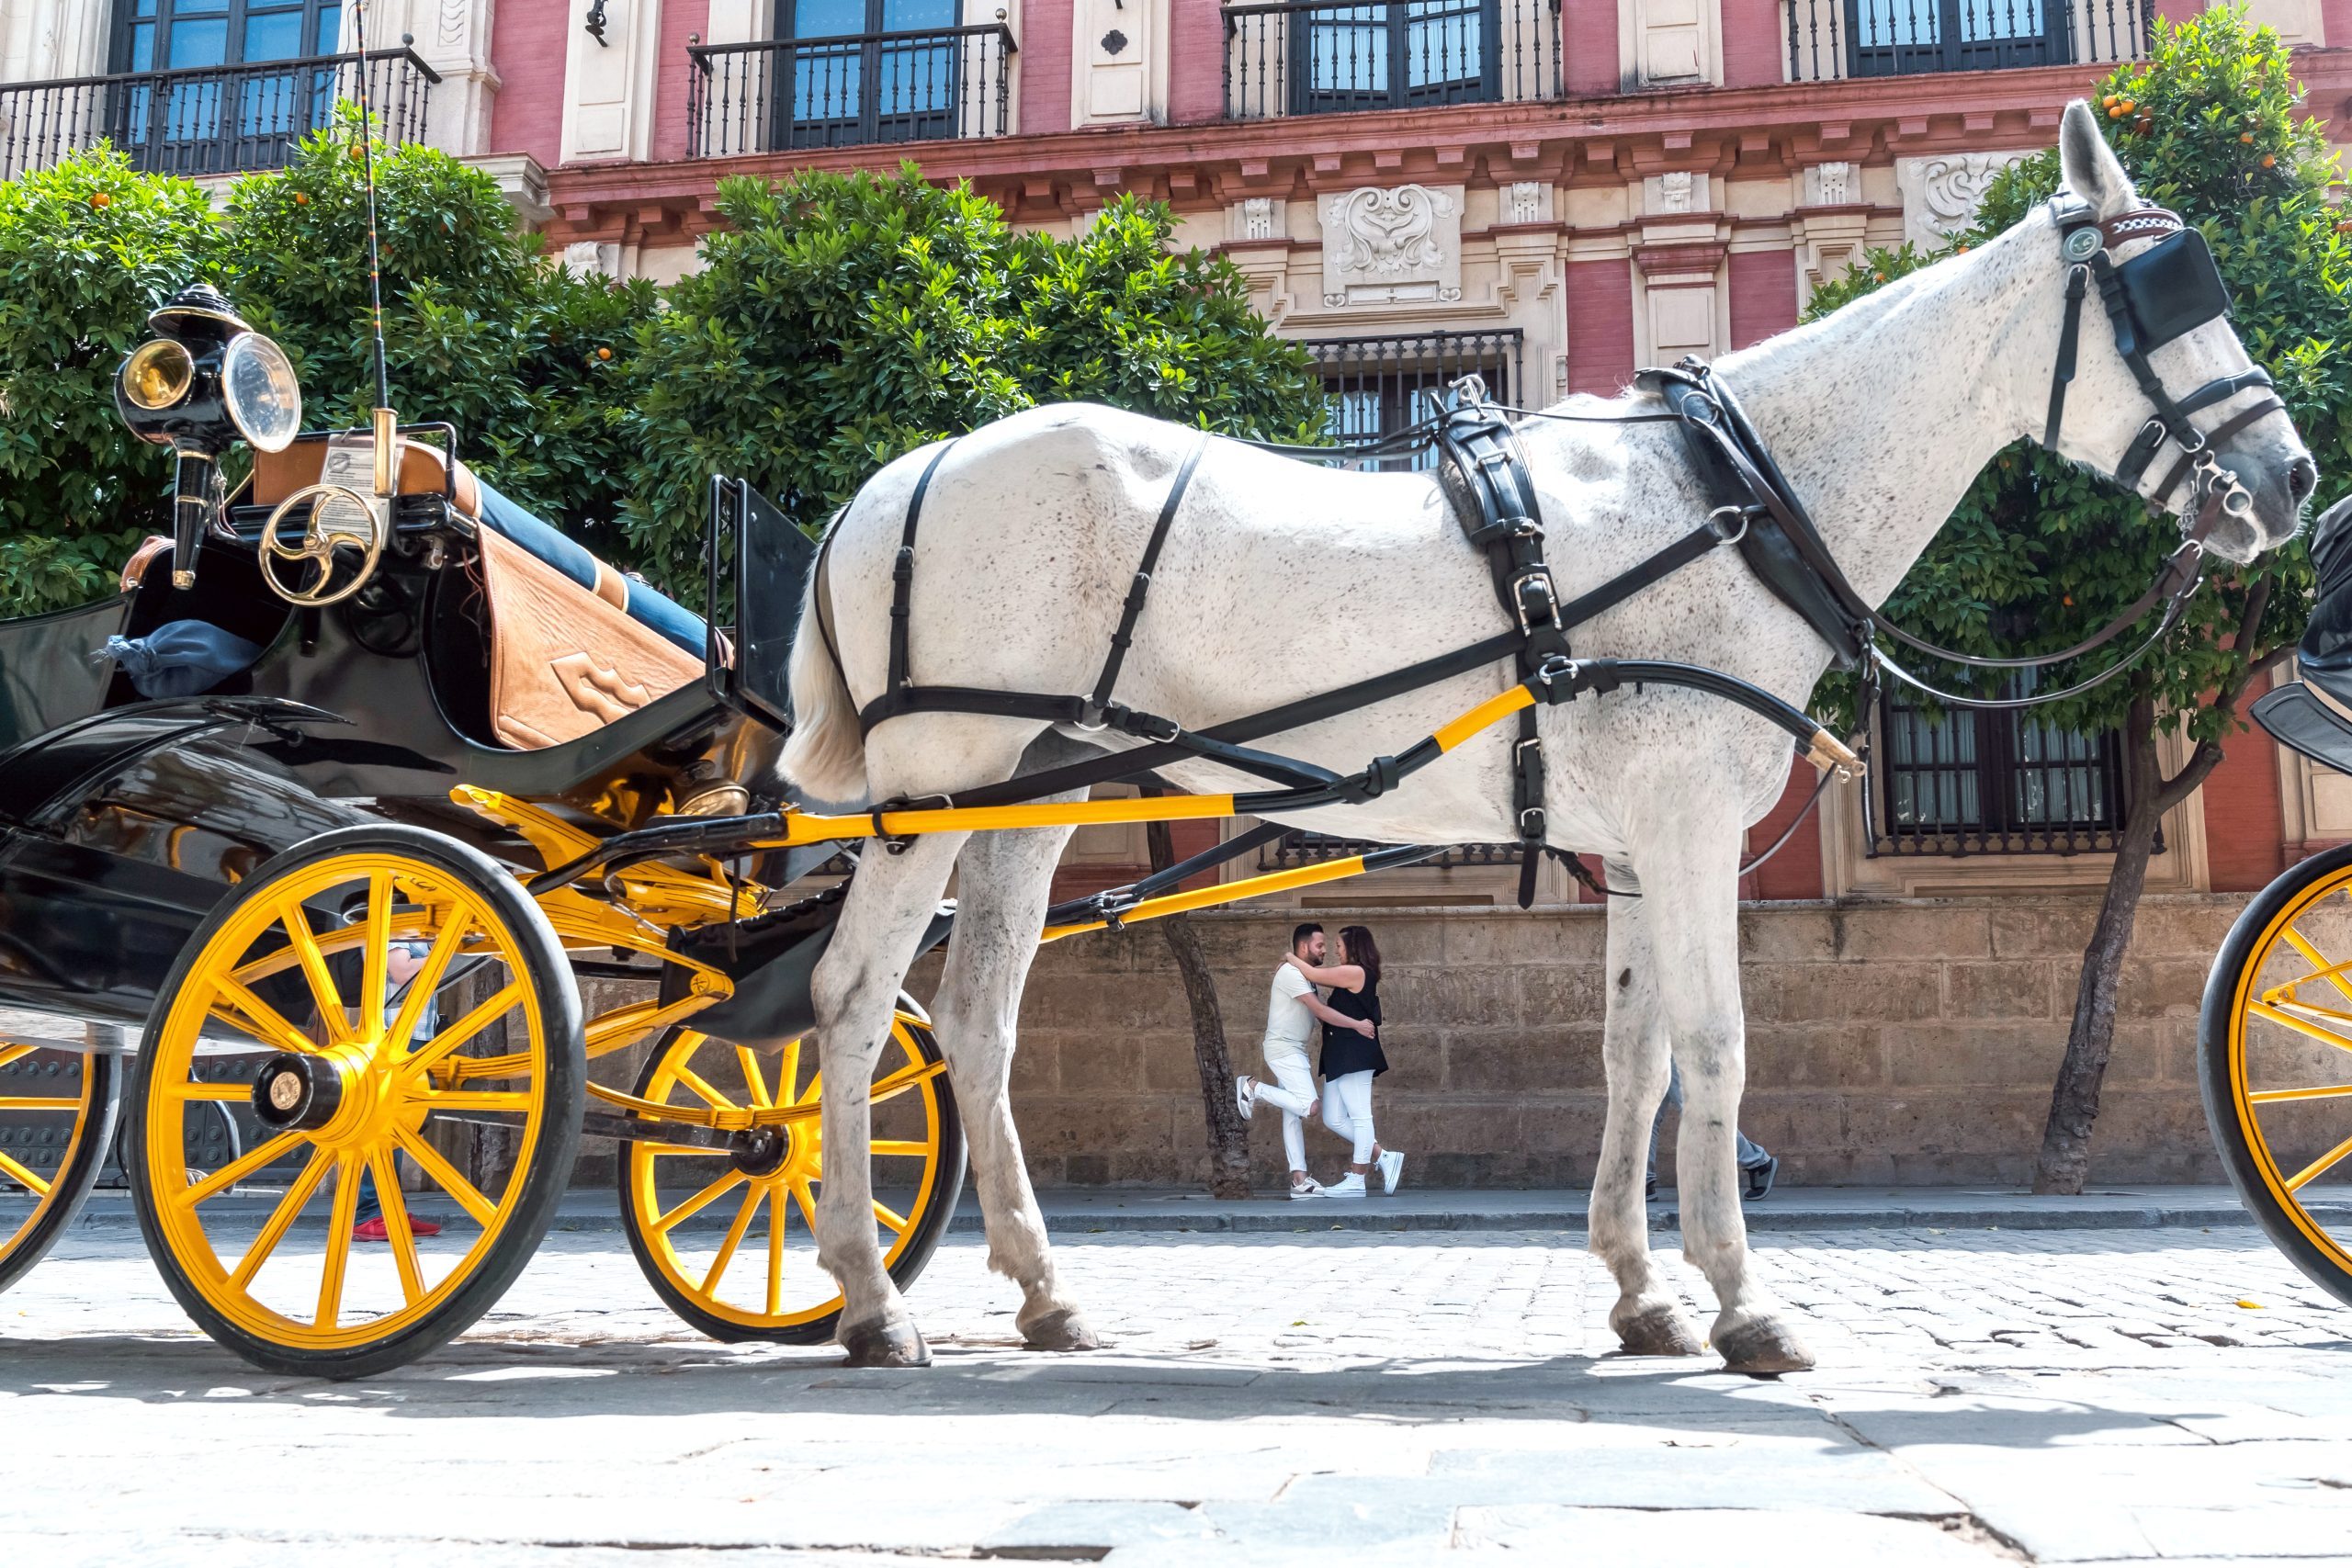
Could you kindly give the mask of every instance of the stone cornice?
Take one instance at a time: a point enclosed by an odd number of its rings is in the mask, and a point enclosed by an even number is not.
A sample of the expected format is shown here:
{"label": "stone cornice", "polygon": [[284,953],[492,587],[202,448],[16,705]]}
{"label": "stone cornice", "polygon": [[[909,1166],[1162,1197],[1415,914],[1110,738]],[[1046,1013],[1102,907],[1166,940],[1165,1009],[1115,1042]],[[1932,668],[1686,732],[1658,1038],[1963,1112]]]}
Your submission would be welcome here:
{"label": "stone cornice", "polygon": [[[967,179],[1021,220],[1046,220],[1090,212],[1123,190],[1163,197],[1185,211],[1208,211],[1250,195],[1286,197],[1409,180],[1485,186],[1533,178],[1563,185],[1618,185],[1643,175],[1686,168],[1735,177],[1766,177],[1825,160],[1872,162],[1922,153],[2035,145],[2052,141],[2062,107],[2101,77],[2100,69],[2069,66],[1936,74],[1172,126],[1105,127],[1056,133],[675,162],[567,165],[547,175],[556,238],[699,233],[715,225],[715,185],[729,175],[777,178],[797,169],[892,168],[909,159],[934,179]],[[2295,68],[2332,140],[2352,140],[2352,48],[2298,51]]]}

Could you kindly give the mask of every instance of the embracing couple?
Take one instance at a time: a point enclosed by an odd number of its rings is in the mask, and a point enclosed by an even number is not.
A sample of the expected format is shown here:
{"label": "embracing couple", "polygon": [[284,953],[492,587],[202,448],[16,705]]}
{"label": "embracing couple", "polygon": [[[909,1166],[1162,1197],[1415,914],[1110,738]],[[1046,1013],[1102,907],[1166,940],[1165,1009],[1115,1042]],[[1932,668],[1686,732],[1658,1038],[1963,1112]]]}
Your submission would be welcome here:
{"label": "embracing couple", "polygon": [[[1387,1194],[1396,1192],[1405,1156],[1396,1150],[1383,1150],[1374,1134],[1372,1080],[1388,1066],[1380,1046],[1379,953],[1370,930],[1361,925],[1341,928],[1337,964],[1324,967],[1329,950],[1322,925],[1310,922],[1295,927],[1290,953],[1274,973],[1262,1051],[1272,1084],[1242,1074],[1236,1082],[1239,1112],[1246,1121],[1261,1102],[1281,1110],[1293,1199],[1365,1197],[1368,1179],[1376,1168]],[[1322,1031],[1323,1117],[1330,1131],[1351,1145],[1352,1162],[1344,1179],[1327,1189],[1306,1172],[1304,1128],[1318,1108],[1308,1043],[1318,1021]]]}

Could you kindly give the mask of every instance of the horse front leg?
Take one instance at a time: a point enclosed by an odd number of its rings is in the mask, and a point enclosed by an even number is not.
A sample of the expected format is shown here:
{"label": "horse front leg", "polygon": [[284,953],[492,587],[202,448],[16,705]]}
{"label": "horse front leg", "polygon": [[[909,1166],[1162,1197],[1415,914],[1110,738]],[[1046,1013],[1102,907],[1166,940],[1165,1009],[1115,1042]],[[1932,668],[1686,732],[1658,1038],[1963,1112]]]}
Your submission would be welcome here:
{"label": "horse front leg", "polygon": [[964,834],[916,835],[897,856],[873,845],[862,860],[830,945],[811,976],[823,1094],[821,1103],[822,1179],[815,1217],[819,1260],[838,1280],[845,1302],[836,1336],[852,1366],[928,1366],[931,1355],[885,1265],[872,1191],[870,1090],[876,1063],[890,1032],[896,1003],[918,941],[935,910]]}
{"label": "horse front leg", "polygon": [[1764,1374],[1811,1369],[1814,1358],[1751,1276],[1737,1182],[1735,1139],[1745,1066],[1744,1013],[1740,991],[1736,874],[1741,837],[1736,818],[1727,813],[1673,825],[1636,849],[1648,928],[1661,981],[1661,1002],[1685,1093],[1677,1149],[1679,1200],[1686,1258],[1708,1277],[1720,1306],[1709,1339],[1730,1371]]}
{"label": "horse front leg", "polygon": [[957,920],[935,1010],[938,1032],[964,1122],[973,1175],[987,1227],[989,1266],[1019,1285],[1024,1302],[1016,1320],[1028,1348],[1044,1350],[1092,1350],[1101,1343],[1077,1306],[1060,1292],[1045,1224],[1027,1171],[1010,1102],[1009,1085],[1021,997],[1037,947],[1055,865],[1073,829],[1058,829],[978,834],[962,852]]}
{"label": "horse front leg", "polygon": [[[1657,965],[1644,898],[1618,898],[1608,906],[1606,949],[1607,993],[1603,1043],[1608,1107],[1600,1161],[1590,1197],[1589,1247],[1610,1268],[1621,1292],[1608,1318],[1625,1352],[1638,1355],[1696,1356],[1703,1348],[1698,1333],[1661,1276],[1647,1242],[1647,1213],[1644,1186],[1649,1134],[1668,1080],[1668,1045]],[[1626,890],[1639,887],[1630,864],[1606,863],[1606,885]]]}

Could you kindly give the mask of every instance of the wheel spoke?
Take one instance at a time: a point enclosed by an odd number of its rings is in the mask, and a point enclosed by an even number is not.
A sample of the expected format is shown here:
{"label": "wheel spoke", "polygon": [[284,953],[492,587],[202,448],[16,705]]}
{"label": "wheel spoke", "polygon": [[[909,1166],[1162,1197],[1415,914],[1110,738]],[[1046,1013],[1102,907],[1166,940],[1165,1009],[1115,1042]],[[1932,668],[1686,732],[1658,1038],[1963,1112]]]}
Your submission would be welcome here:
{"label": "wheel spoke", "polygon": [[429,1070],[520,1003],[526,992],[520,980],[510,982],[448,1028],[437,1032],[431,1041],[410,1055],[401,1065],[402,1073],[412,1079]]}
{"label": "wheel spoke", "polygon": [[217,1003],[209,1008],[209,1015],[272,1048],[301,1055],[317,1055],[321,1045],[288,1021],[243,984],[225,975],[214,982],[220,999],[230,1004],[224,1008]]}
{"label": "wheel spoke", "polygon": [[2352,1053],[2352,1039],[2337,1033],[2299,1018],[2280,1009],[2256,1000],[2247,1004],[2247,1010],[2251,1013],[2313,1039]]}
{"label": "wheel spoke", "polygon": [[793,1181],[790,1185],[795,1203],[803,1214],[804,1220],[813,1238],[818,1233],[814,1198],[808,1182],[803,1179]]}
{"label": "wheel spoke", "polygon": [[406,1053],[424,1013],[442,984],[447,971],[476,924],[471,914],[452,903],[448,919],[437,935],[422,966],[412,979],[386,1041],[386,1048],[396,1053]]}
{"label": "wheel spoke", "polygon": [[897,1156],[927,1157],[933,1153],[933,1145],[926,1142],[912,1140],[872,1140],[869,1152],[875,1156]]}
{"label": "wheel spoke", "polygon": [[879,1201],[872,1201],[871,1206],[876,1218],[897,1234],[903,1235],[909,1227],[910,1222]]}
{"label": "wheel spoke", "polygon": [[2289,1191],[2298,1190],[2328,1169],[2352,1155],[2352,1138],[2347,1138],[2285,1182]]}
{"label": "wheel spoke", "polygon": [[755,1190],[747,1193],[716,1258],[703,1280],[700,1293],[707,1297],[714,1297],[718,1282],[734,1257],[762,1201],[762,1194]]}
{"label": "wheel spoke", "polygon": [[79,1097],[58,1098],[9,1096],[0,1095],[0,1111],[68,1111],[79,1110],[82,1102]]}
{"label": "wheel spoke", "polygon": [[280,1201],[230,1279],[232,1288],[244,1292],[310,1201],[334,1161],[325,1149],[314,1149],[311,1159]]}
{"label": "wheel spoke", "polygon": [[2249,1102],[2259,1103],[2347,1097],[2352,1097],[2352,1084],[2248,1092],[2246,1098]]}
{"label": "wheel spoke", "polygon": [[789,1104],[796,1103],[798,1070],[801,1055],[801,1041],[797,1037],[784,1044],[779,1063],[775,1100],[778,1103]]}
{"label": "wheel spoke", "polygon": [[251,1100],[254,1089],[250,1082],[187,1080],[177,1083],[158,1086],[153,1092],[159,1100],[239,1102]]}
{"label": "wheel spoke", "polygon": [[769,1108],[774,1102],[766,1087],[762,1070],[755,1053],[749,1047],[738,1044],[735,1048],[739,1063],[747,1084],[754,1107],[763,1109]]}
{"label": "wheel spoke", "polygon": [[451,1166],[439,1151],[405,1127],[397,1129],[394,1134],[400,1147],[420,1165],[426,1176],[457,1201],[486,1231],[496,1216],[496,1206]]}
{"label": "wheel spoke", "polygon": [[5,1067],[34,1053],[39,1047],[24,1044],[0,1044],[0,1067]]}
{"label": "wheel spoke", "polygon": [[785,1211],[781,1190],[772,1189],[768,1195],[771,1228],[768,1245],[768,1263],[766,1278],[766,1316],[779,1316],[781,1310],[783,1250],[785,1235]]}
{"label": "wheel spoke", "polygon": [[2326,978],[2346,999],[2352,999],[2352,983],[2344,974],[2345,964],[2331,964],[2318,948],[2290,925],[2281,934],[2286,942],[2314,966],[2315,973],[2290,984],[2289,990],[2318,979]]}
{"label": "wheel spoke", "polygon": [[673,1068],[675,1080],[685,1087],[713,1109],[721,1110],[733,1110],[741,1109],[732,1100],[710,1086],[689,1067],[682,1063]]}
{"label": "wheel spoke", "polygon": [[366,921],[367,931],[359,1006],[359,1032],[363,1038],[377,1040],[384,1032],[393,892],[390,873],[379,871],[368,874]]}
{"label": "wheel spoke", "polygon": [[348,1042],[353,1034],[341,995],[299,899],[290,897],[280,899],[276,907],[282,926],[294,951],[331,1040],[339,1044]]}
{"label": "wheel spoke", "polygon": [[352,1246],[362,1169],[357,1160],[345,1156],[337,1159],[336,1190],[331,1211],[314,1326],[322,1330],[336,1327],[346,1269]]}
{"label": "wheel spoke", "polygon": [[405,1196],[399,1185],[396,1159],[390,1145],[379,1145],[369,1152],[369,1166],[392,1249],[405,1305],[413,1305],[424,1292],[413,1231],[405,1206]]}
{"label": "wheel spoke", "polygon": [[710,1204],[738,1183],[746,1180],[745,1172],[730,1168],[726,1174],[681,1204],[658,1217],[650,1228],[656,1234],[666,1234],[679,1224]]}
{"label": "wheel spoke", "polygon": [[526,1090],[445,1090],[421,1093],[409,1097],[409,1103],[423,1105],[432,1111],[509,1111],[527,1112],[536,1102],[536,1097]]}
{"label": "wheel spoke", "polygon": [[192,1208],[232,1188],[234,1184],[276,1161],[305,1140],[301,1134],[288,1132],[265,1141],[200,1181],[166,1199],[181,1208]]}
{"label": "wheel spoke", "polygon": [[0,1152],[0,1173],[19,1183],[39,1197],[46,1199],[51,1191],[51,1183],[44,1180],[28,1168],[6,1154]]}
{"label": "wheel spoke", "polygon": [[821,1068],[812,1074],[808,1086],[793,1102],[797,1105],[806,1105],[819,1101],[821,1097],[821,1086],[822,1073]]}

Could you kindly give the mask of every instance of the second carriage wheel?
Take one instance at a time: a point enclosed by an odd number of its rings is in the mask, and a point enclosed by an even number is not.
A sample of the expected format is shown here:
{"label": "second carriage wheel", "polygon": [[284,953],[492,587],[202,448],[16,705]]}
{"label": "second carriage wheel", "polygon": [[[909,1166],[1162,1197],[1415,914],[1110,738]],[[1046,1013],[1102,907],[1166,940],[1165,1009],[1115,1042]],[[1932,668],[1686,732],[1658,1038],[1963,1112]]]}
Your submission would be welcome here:
{"label": "second carriage wheel", "polygon": [[2268,1236],[2309,1278],[2344,1302],[2352,1304],[2352,844],[2324,852],[2291,868],[2256,897],[2235,922],[2208,979],[2199,1023],[2199,1073],[2206,1113],[2223,1163],[2236,1190]]}
{"label": "second carriage wheel", "polygon": [[[731,1151],[639,1141],[621,1145],[618,1177],[625,1228],[641,1268],[660,1297],[685,1321],[719,1340],[818,1344],[832,1337],[842,1303],[836,1283],[817,1261],[813,1225],[825,1160],[819,1117],[823,1088],[813,1046],[796,1041],[771,1055],[680,1027],[670,1032],[647,1061],[635,1089],[639,1097],[697,1111],[788,1108],[807,1113],[738,1138]],[[918,1019],[900,1012],[876,1068],[871,1125],[874,1221],[888,1272],[902,1290],[912,1284],[943,1237],[961,1190],[966,1145],[935,1039]]]}
{"label": "second carriage wheel", "polygon": [[[580,997],[561,948],[545,918],[510,873],[475,850],[424,829],[389,825],[336,829],[281,852],[240,884],[199,926],[159,993],[131,1088],[130,1179],[146,1243],[174,1295],[208,1335],[271,1372],[340,1378],[368,1375],[417,1359],[465,1329],[493,1304],[531,1257],[553,1217],[577,1152],[585,1077]],[[186,1125],[210,1100],[248,1102],[263,1127],[253,1146],[218,1170],[190,1172]],[[355,1236],[364,1205],[380,1209],[382,1241]],[[418,1191],[403,1190],[404,1169],[422,1179]]]}
{"label": "second carriage wheel", "polygon": [[117,1114],[121,1062],[114,1055],[49,1050],[0,1039],[0,1292],[28,1272],[73,1223],[104,1165]]}

